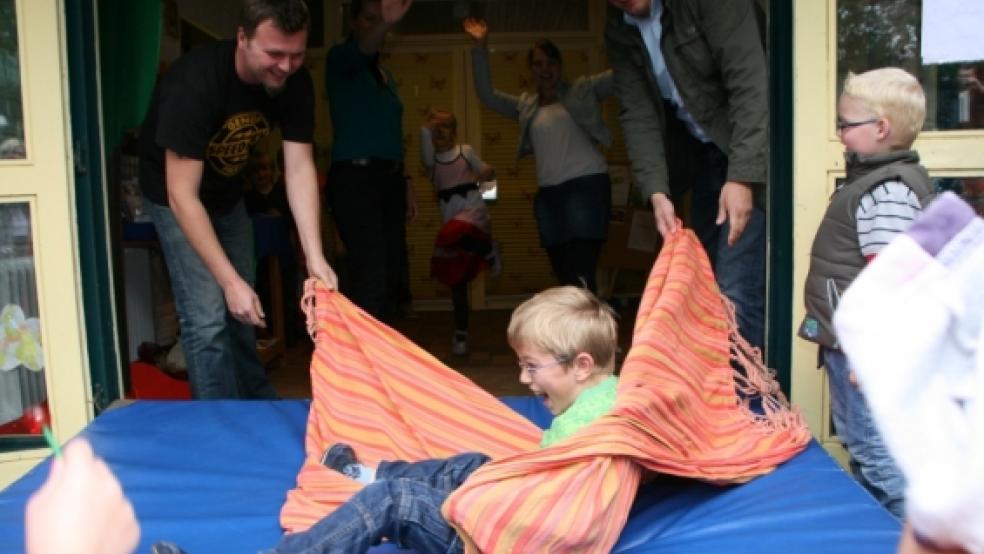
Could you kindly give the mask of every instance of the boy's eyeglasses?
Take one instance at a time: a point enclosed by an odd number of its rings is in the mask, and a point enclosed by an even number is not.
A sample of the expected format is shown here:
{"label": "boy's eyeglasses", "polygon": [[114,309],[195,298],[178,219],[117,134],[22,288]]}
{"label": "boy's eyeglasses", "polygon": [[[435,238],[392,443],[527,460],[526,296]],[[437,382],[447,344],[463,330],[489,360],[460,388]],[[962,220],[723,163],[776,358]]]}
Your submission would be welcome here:
{"label": "boy's eyeglasses", "polygon": [[540,364],[535,364],[521,361],[517,361],[517,364],[520,369],[526,371],[532,375],[533,374],[542,369],[565,364],[570,361],[566,359],[556,359],[552,362]]}
{"label": "boy's eyeglasses", "polygon": [[844,130],[864,125],[878,122],[880,118],[872,118],[867,120],[855,121],[846,121],[838,120],[836,123],[836,128],[838,132],[843,132]]}

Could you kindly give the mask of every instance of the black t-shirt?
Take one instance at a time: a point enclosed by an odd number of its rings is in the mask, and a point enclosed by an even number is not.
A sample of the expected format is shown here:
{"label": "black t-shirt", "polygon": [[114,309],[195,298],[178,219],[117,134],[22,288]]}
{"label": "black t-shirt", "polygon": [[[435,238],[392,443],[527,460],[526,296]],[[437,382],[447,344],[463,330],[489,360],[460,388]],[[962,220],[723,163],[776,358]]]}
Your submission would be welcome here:
{"label": "black t-shirt", "polygon": [[222,214],[231,209],[243,195],[243,170],[246,166],[251,148],[278,123],[284,141],[312,143],[314,122],[313,85],[308,71],[303,67],[288,78],[283,89],[272,97],[262,86],[243,83],[236,74],[234,57],[236,45],[231,39],[205,45],[188,53],[175,62],[160,79],[154,92],[140,135],[140,182],[143,193],[152,201],[161,205],[168,205],[164,172],[164,148],[205,163],[199,197],[209,213]]}

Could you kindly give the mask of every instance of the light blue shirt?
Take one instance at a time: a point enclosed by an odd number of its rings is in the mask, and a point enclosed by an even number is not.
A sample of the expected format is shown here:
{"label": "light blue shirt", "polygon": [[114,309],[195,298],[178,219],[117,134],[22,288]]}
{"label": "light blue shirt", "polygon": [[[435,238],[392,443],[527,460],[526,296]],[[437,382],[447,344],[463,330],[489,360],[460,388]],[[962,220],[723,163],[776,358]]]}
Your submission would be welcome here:
{"label": "light blue shirt", "polygon": [[660,47],[662,31],[661,18],[664,8],[661,0],[652,0],[651,7],[651,12],[648,18],[638,18],[625,12],[624,17],[627,24],[637,27],[650,55],[653,73],[658,86],[664,99],[670,101],[676,108],[676,117],[683,122],[692,136],[704,143],[710,142],[703,130],[686,108],[682,98],[668,70]]}

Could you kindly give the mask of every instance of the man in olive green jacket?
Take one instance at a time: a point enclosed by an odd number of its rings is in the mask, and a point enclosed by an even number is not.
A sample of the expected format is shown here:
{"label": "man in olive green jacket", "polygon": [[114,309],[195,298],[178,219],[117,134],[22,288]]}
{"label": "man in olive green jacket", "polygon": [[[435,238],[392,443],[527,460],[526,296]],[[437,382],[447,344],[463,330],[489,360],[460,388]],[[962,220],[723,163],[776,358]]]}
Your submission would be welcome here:
{"label": "man in olive green jacket", "polygon": [[735,304],[739,326],[744,337],[757,347],[763,344],[765,248],[765,215],[760,203],[767,172],[768,81],[756,10],[752,0],[611,0],[606,35],[609,61],[614,70],[615,90],[622,107],[620,116],[635,180],[644,198],[652,203],[658,230],[664,237],[680,227],[671,197],[692,191],[690,222],[712,261],[720,288]]}

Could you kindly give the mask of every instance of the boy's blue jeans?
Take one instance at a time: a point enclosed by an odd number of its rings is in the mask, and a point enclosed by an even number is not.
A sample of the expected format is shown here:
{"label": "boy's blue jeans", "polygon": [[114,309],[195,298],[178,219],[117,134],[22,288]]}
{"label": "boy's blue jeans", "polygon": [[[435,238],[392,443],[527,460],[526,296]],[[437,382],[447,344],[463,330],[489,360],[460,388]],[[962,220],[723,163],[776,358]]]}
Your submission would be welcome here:
{"label": "boy's blue jeans", "polygon": [[865,399],[858,387],[849,381],[850,366],[843,351],[821,348],[823,360],[827,372],[831,403],[831,411],[837,433],[851,457],[850,468],[855,477],[881,504],[898,518],[903,518],[905,479],[887,450],[875,425]]}
{"label": "boy's blue jeans", "polygon": [[477,453],[465,453],[450,458],[415,462],[381,462],[376,471],[376,481],[368,485],[343,505],[305,532],[286,535],[273,552],[284,554],[342,554],[361,553],[378,544],[385,538],[401,547],[411,548],[423,554],[458,553],[463,552],[463,546],[456,532],[442,516],[441,507],[445,500],[476,469],[488,461],[490,457]]}
{"label": "boy's blue jeans", "polygon": [[[200,399],[246,398],[275,399],[276,394],[257,355],[254,327],[234,319],[227,309],[223,290],[186,238],[170,208],[144,198],[144,203],[156,229],[168,269],[181,331],[180,339],[187,362],[193,397]],[[239,275],[252,287],[254,282],[252,223],[246,213],[244,204],[241,200],[230,212],[219,216],[210,215],[211,223],[222,248]]]}

